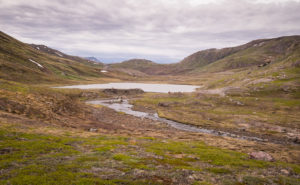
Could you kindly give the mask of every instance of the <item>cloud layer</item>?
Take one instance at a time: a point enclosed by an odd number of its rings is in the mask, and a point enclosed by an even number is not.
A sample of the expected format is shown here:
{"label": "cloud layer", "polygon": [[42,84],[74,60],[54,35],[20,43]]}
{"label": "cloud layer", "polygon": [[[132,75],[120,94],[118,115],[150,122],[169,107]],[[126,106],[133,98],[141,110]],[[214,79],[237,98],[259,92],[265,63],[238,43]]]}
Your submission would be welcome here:
{"label": "cloud layer", "polygon": [[300,0],[294,0],[183,0],[84,0],[26,0],[0,0],[0,26],[1,30],[25,42],[44,44],[67,53],[82,56],[95,56],[104,61],[112,61],[133,58],[146,58],[161,62],[175,62],[192,53],[202,49],[227,47],[242,44],[254,39],[300,34]]}

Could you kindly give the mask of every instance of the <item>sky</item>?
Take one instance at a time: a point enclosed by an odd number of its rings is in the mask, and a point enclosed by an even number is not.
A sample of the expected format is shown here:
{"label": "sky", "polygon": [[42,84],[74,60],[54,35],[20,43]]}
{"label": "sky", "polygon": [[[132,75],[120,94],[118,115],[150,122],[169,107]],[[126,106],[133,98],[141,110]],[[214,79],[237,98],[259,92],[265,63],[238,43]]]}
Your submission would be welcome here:
{"label": "sky", "polygon": [[167,63],[178,62],[189,55],[200,50],[212,48],[222,48],[240,45],[256,39],[293,35],[300,35],[300,0],[25,0],[0,0],[0,30],[26,43],[43,44],[68,54],[85,57],[93,56],[104,62],[118,62],[134,58],[140,58],[152,60],[161,63]]}

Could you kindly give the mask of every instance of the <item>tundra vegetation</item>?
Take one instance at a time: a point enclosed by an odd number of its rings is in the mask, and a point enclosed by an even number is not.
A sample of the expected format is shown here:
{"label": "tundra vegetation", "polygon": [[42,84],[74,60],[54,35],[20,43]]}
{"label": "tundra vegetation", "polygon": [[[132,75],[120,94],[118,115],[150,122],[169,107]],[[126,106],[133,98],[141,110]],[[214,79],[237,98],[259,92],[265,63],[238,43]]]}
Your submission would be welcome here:
{"label": "tundra vegetation", "polygon": [[[0,184],[229,184],[300,184],[300,147],[299,142],[300,118],[299,114],[300,106],[300,36],[295,36],[253,41],[247,44],[232,48],[206,50],[195,53],[179,63],[168,65],[157,64],[144,60],[136,60],[105,66],[107,73],[100,73],[104,66],[79,57],[70,56],[50,48],[38,49],[43,46],[30,45],[20,42],[1,32],[0,41]],[[115,111],[103,106],[88,105],[84,101],[93,99],[114,98],[121,96],[130,99],[134,109],[152,113],[156,112],[162,117],[195,126],[229,132],[233,134],[258,137],[264,141],[253,141],[178,130],[157,121],[139,118]],[[192,93],[144,93],[139,90],[95,90],[59,89],[51,88],[62,85],[119,82],[131,81],[153,83],[193,84],[203,87]],[[273,159],[255,158],[256,153],[268,155]],[[28,59],[37,62],[40,66]]]}

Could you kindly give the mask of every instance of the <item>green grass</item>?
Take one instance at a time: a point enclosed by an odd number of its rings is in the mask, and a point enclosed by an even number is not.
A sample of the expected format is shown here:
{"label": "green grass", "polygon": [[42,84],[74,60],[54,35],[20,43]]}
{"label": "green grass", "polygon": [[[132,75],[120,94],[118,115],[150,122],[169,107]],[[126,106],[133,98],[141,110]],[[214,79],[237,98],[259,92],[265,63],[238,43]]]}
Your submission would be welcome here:
{"label": "green grass", "polygon": [[[222,166],[240,167],[251,168],[249,167],[260,168],[266,167],[271,164],[261,161],[249,160],[247,156],[243,153],[226,150],[208,146],[202,143],[196,142],[190,142],[188,143],[176,142],[171,141],[167,143],[155,142],[157,143],[152,143],[147,146],[146,147],[148,151],[156,153],[158,155],[165,155],[166,153],[171,154],[191,154],[195,155],[202,161],[213,165]],[[181,162],[178,163],[182,165]]]}
{"label": "green grass", "polygon": [[[237,95],[224,97],[220,97],[216,95],[208,95],[198,96],[197,93],[189,94],[184,94],[180,96],[168,95],[160,95],[146,94],[139,99],[133,101],[132,103],[138,107],[147,107],[156,111],[159,115],[161,117],[187,124],[199,126],[206,128],[225,129],[239,129],[240,126],[236,123],[245,123],[252,127],[253,122],[266,123],[275,126],[291,127],[300,128],[300,121],[299,116],[297,116],[300,109],[300,100],[294,98],[295,94],[291,93],[287,94],[283,94],[274,88],[273,90],[266,90],[258,92],[250,92],[246,95]],[[282,136],[285,134],[267,129],[264,127],[256,127],[253,129],[248,129],[249,132],[256,134],[270,134],[276,136]],[[159,103],[164,103],[168,106],[159,106]],[[243,104],[239,105],[235,102],[240,102]]]}
{"label": "green grass", "polygon": [[[294,169],[292,173],[299,173],[299,165],[280,162],[266,162],[249,159],[247,155],[243,153],[210,146],[198,141],[188,142],[167,140],[163,141],[159,139],[150,137],[132,138],[116,136],[98,135],[93,135],[85,137],[78,136],[73,132],[68,132],[68,134],[56,135],[38,132],[32,127],[18,127],[14,124],[0,124],[0,167],[3,171],[0,175],[0,184],[138,184],[140,183],[159,184],[168,179],[172,179],[173,175],[178,176],[184,169],[191,172],[205,174],[208,180],[211,176],[218,175],[223,175],[242,174],[249,171],[266,170],[270,168],[287,168]],[[103,179],[100,175],[112,173],[115,170],[128,174],[122,177],[117,175],[113,176],[108,179]],[[156,174],[156,178],[151,178],[148,176],[137,177],[134,171],[138,169],[147,174]],[[287,182],[295,182],[295,179],[291,177],[282,177],[278,178],[273,176],[274,181]],[[254,177],[245,177],[245,182],[260,182],[255,175]],[[92,170],[104,167],[113,171],[105,170],[102,173]],[[134,138],[134,143],[128,142]],[[201,183],[195,180],[194,184]],[[173,157],[179,155],[182,157]],[[162,175],[166,173],[170,175]]]}

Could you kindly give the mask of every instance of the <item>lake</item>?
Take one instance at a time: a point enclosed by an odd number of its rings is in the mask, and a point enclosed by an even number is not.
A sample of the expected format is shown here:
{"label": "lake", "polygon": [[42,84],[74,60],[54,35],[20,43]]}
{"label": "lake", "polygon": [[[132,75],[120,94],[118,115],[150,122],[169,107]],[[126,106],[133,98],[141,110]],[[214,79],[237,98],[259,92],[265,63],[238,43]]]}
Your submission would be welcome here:
{"label": "lake", "polygon": [[186,85],[164,84],[157,84],[137,83],[107,83],[105,84],[98,84],[78,85],[67,86],[59,87],[56,88],[68,88],[87,89],[112,89],[110,88],[119,89],[141,89],[145,92],[167,93],[170,92],[192,92],[201,87],[202,86]]}

